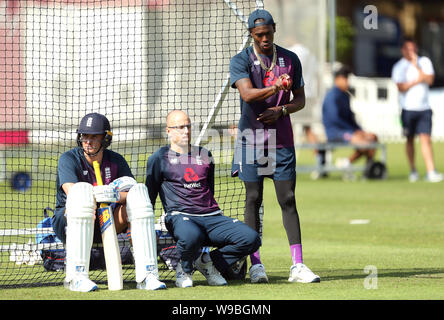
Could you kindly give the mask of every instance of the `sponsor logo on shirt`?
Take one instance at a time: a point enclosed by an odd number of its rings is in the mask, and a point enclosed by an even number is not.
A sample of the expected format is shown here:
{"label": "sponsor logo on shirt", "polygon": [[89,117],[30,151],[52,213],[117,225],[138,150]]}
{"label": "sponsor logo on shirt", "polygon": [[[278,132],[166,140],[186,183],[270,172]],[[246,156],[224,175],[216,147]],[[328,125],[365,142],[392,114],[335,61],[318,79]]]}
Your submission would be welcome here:
{"label": "sponsor logo on shirt", "polygon": [[184,179],[188,182],[197,181],[199,178],[197,174],[196,174],[192,168],[186,168],[185,171]]}
{"label": "sponsor logo on shirt", "polygon": [[182,185],[185,187],[183,188],[189,189],[196,188],[200,188],[201,186],[200,182],[196,182],[198,183],[191,183]]}
{"label": "sponsor logo on shirt", "polygon": [[277,80],[277,78],[273,71],[267,71],[263,80],[263,83],[265,87],[273,86]]}
{"label": "sponsor logo on shirt", "polygon": [[184,178],[186,182],[190,182],[188,183],[183,185],[185,189],[186,188],[189,189],[196,188],[200,188],[201,186],[200,182],[196,182],[199,178],[198,176],[192,168],[186,168],[185,171]]}

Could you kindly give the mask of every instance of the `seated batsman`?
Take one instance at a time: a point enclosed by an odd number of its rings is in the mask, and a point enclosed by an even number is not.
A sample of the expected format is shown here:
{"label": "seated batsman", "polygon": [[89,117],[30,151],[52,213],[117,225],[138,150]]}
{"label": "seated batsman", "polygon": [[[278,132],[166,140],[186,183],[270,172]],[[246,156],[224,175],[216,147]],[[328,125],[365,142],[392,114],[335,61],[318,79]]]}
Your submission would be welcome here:
{"label": "seated batsman", "polygon": [[[102,242],[99,221],[96,217],[96,209],[100,207],[100,203],[109,203],[112,209],[117,234],[131,229],[131,235],[137,285],[138,289],[154,290],[166,288],[165,284],[158,280],[157,254],[154,215],[146,186],[136,182],[126,161],[121,155],[106,148],[111,144],[112,136],[108,119],[103,115],[96,113],[89,113],[81,120],[77,133],[77,142],[78,146],[62,154],[58,162],[56,208],[53,220],[53,227],[56,234],[65,244],[66,250],[66,271],[65,286],[71,290],[85,292],[97,290],[97,285],[89,279],[88,274],[92,243]],[[97,161],[100,165],[100,169],[103,179],[103,185],[97,185],[96,178],[93,166],[93,161]]]}

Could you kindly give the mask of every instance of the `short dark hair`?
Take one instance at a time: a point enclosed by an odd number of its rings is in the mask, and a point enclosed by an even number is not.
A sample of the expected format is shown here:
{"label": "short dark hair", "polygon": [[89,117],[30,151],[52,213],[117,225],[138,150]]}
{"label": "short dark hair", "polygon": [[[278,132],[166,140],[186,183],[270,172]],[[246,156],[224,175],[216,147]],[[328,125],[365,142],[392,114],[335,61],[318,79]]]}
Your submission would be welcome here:
{"label": "short dark hair", "polygon": [[348,78],[349,74],[353,73],[352,72],[351,69],[347,66],[343,66],[334,72],[334,78],[336,78],[340,76],[342,76],[346,78]]}
{"label": "short dark hair", "polygon": [[401,48],[404,47],[405,44],[409,42],[413,43],[416,47],[417,45],[417,44],[414,38],[412,37],[407,36],[403,38],[402,37]]}

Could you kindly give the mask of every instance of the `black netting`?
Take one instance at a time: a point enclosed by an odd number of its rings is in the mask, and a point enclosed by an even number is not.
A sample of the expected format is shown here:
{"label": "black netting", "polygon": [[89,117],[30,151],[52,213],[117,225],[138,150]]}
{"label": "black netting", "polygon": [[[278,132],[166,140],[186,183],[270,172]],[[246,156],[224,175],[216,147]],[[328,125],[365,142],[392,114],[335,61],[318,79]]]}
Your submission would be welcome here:
{"label": "black netting", "polygon": [[[46,271],[42,264],[41,256],[42,250],[63,249],[63,245],[55,243],[38,244],[51,230],[36,228],[44,217],[43,209],[55,206],[57,160],[61,154],[75,146],[75,131],[82,117],[89,112],[98,112],[106,115],[111,123],[113,135],[111,149],[124,155],[138,181],[144,183],[147,157],[166,142],[164,118],[171,109],[182,109],[188,113],[193,123],[193,141],[211,150],[216,161],[216,198],[226,215],[243,218],[244,195],[242,185],[238,180],[230,177],[233,143],[233,129],[239,117],[239,98],[236,90],[228,88],[229,59],[248,43],[247,31],[243,20],[256,6],[258,1],[242,0],[120,0],[51,0],[45,1],[17,0],[13,1],[0,1],[0,246],[0,287],[60,284],[63,280],[64,272]],[[165,263],[159,263],[161,278],[166,280],[174,275]],[[134,266],[128,263],[124,268],[125,280],[134,280]],[[96,281],[106,281],[106,271],[91,271],[91,278]],[[157,229],[162,233],[161,204],[156,204]],[[159,250],[171,242],[167,238],[160,241]]]}

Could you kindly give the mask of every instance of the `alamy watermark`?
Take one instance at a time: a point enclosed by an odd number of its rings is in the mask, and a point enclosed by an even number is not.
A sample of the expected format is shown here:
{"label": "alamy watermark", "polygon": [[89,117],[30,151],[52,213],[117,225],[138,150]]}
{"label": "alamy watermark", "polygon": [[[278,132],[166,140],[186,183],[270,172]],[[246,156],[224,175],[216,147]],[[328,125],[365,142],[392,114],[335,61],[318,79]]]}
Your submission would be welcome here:
{"label": "alamy watermark", "polygon": [[374,5],[366,5],[363,11],[366,16],[365,17],[363,21],[363,27],[367,30],[374,30],[378,29],[378,11],[376,6]]}
{"label": "alamy watermark", "polygon": [[[242,170],[242,165],[254,164],[257,165],[257,171],[259,175],[269,176],[275,172],[276,164],[277,134],[276,129],[248,129],[240,130],[236,128],[217,130],[213,128],[208,128],[205,132],[204,138],[199,145],[204,148],[200,150],[194,149],[191,151],[199,154],[192,154],[192,157],[184,157],[170,149],[168,156],[170,164],[200,164],[199,161],[205,161],[205,159],[210,159],[209,152],[225,152],[229,153],[233,152],[232,163],[239,165],[239,169]],[[201,125],[198,123],[192,125],[191,134],[191,140],[193,141],[198,137],[201,132]]]}
{"label": "alamy watermark", "polygon": [[365,277],[363,284],[365,289],[371,290],[372,289],[377,289],[378,287],[378,271],[376,266],[372,265],[366,265],[364,269],[364,273],[369,275]]}

